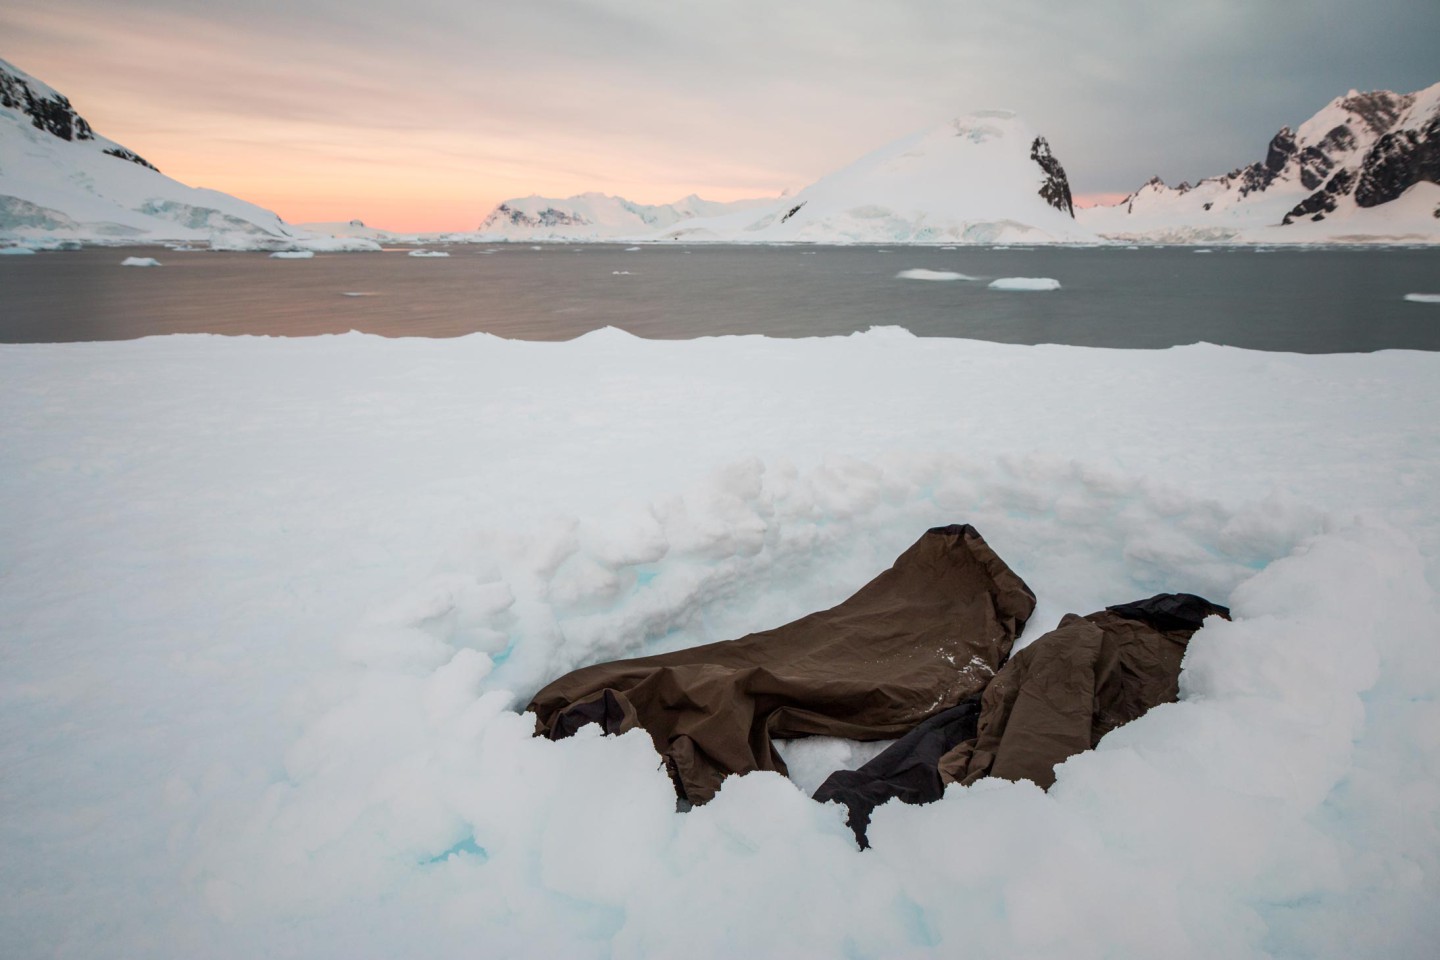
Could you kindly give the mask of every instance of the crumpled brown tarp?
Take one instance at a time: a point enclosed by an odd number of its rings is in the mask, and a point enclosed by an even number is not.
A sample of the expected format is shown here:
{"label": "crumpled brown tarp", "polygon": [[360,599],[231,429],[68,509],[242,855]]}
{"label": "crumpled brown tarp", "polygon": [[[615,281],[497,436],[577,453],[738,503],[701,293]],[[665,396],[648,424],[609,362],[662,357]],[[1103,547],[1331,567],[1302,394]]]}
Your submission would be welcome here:
{"label": "crumpled brown tarp", "polygon": [[1105,734],[1156,706],[1177,700],[1180,668],[1189,641],[1208,615],[1229,616],[1228,609],[1191,594],[1161,594],[1142,601],[1110,607],[1083,617],[1068,613],[1056,628],[1019,651],[984,690],[975,741],[958,746],[940,759],[939,768],[944,780],[971,783],[987,775],[1012,780],[1029,779],[1046,790],[1055,782],[1054,767],[1076,753],[1094,748]]}
{"label": "crumpled brown tarp", "polygon": [[889,568],[840,605],[762,633],[656,656],[591,665],[559,678],[537,693],[527,708],[536,714],[538,732],[557,740],[594,721],[611,734],[641,726],[650,734],[684,800],[699,804],[712,799],[725,775],[760,770],[787,771],[771,740],[816,735],[872,740],[897,738],[929,717],[981,692],[1004,662],[1035,606],[1034,594],[969,524],[930,529]]}
{"label": "crumpled brown tarp", "polygon": [[840,800],[850,811],[849,821],[863,847],[871,810],[891,798],[919,804],[939,799],[949,782],[971,783],[987,775],[1012,780],[1029,779],[1047,790],[1055,780],[1054,767],[1073,755],[1096,746],[1104,735],[1162,703],[1176,701],[1182,659],[1190,639],[1210,614],[1228,618],[1229,610],[1191,594],[1163,594],[1084,616],[1066,615],[1058,626],[1015,654],[978,697],[931,719],[856,771],[837,771],[814,793],[817,801]]}

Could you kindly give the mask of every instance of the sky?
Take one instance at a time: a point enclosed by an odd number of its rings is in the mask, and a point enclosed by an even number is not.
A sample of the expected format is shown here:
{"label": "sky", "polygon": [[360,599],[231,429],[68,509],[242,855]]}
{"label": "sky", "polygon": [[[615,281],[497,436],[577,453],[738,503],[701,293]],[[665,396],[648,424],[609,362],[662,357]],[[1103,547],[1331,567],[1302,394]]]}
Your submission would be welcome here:
{"label": "sky", "polygon": [[405,0],[4,0],[0,5],[0,56],[66,94],[93,126],[185,183],[223,190],[274,210],[290,222],[351,220],[398,230],[474,229],[498,201],[527,194],[561,197],[594,190],[650,204],[695,194],[717,201],[773,195],[805,185],[896,138],[979,108],[1015,109],[1049,139],[1082,199],[1123,195],[1156,174],[1171,183],[1215,175],[1261,158],[1278,127],[1298,124],[1348,89],[1417,90],[1440,80],[1440,3],[1430,0],[1187,0],[1183,3],[1130,0],[885,0]]}

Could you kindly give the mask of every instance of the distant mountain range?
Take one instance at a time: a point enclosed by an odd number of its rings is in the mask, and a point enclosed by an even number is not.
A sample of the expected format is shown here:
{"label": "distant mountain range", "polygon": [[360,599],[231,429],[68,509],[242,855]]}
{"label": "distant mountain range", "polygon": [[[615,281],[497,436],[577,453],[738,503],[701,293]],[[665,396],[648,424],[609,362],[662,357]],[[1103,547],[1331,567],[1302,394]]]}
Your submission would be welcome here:
{"label": "distant mountain range", "polygon": [[1358,240],[1378,238],[1440,240],[1440,83],[1414,94],[1355,91],[1337,98],[1296,129],[1284,126],[1271,141],[1264,159],[1223,175],[1170,187],[1155,177],[1118,205],[1085,211],[1082,218],[1099,233],[1117,238],[1177,242],[1245,239]]}
{"label": "distant mountain range", "polygon": [[1088,241],[1097,238],[1076,222],[1069,183],[1063,168],[1046,141],[1012,113],[985,110],[889,144],[790,196],[731,204],[710,204],[692,197],[677,204],[647,208],[621,198],[590,194],[564,199],[533,197],[504,201],[486,218],[476,236],[485,239],[556,239],[635,238],[696,241],[765,242],[901,242],[964,243]]}
{"label": "distant mountain range", "polygon": [[1154,178],[1117,205],[1076,210],[1064,168],[1045,138],[1007,111],[980,111],[894,142],[788,196],[720,204],[691,196],[671,204],[647,205],[593,192],[564,199],[530,196],[501,202],[474,232],[419,236],[370,228],[356,222],[291,226],[269,211],[219,191],[192,188],[165,176],[135,152],[98,134],[55,89],[0,59],[0,240],[11,243],[200,241],[226,248],[378,249],[383,241],[589,241],[975,243],[1440,241],[1440,83],[1414,94],[1352,92],[1337,99],[1296,129],[1282,128],[1271,141],[1266,158],[1221,176],[1171,187]]}

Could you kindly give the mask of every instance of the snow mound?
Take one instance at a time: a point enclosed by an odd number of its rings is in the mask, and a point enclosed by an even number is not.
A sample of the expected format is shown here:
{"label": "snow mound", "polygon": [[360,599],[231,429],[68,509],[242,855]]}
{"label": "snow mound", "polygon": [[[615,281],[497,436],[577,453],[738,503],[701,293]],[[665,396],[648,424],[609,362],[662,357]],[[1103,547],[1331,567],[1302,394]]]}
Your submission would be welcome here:
{"label": "snow mound", "polygon": [[931,270],[923,268],[913,268],[901,271],[896,275],[896,279],[904,279],[941,282],[948,281],[971,281],[977,278],[956,272]]}
{"label": "snow mound", "polygon": [[1058,280],[1051,278],[1021,277],[997,278],[989,284],[987,288],[999,291],[1051,291],[1060,289],[1061,285]]}
{"label": "snow mound", "polygon": [[130,256],[121,261],[121,266],[134,267],[157,267],[162,265],[157,259],[149,257]]}
{"label": "snow mound", "polygon": [[1440,303],[1440,294],[1434,293],[1407,293],[1404,297],[1404,301],[1420,303]]}
{"label": "snow mound", "polygon": [[314,257],[314,252],[309,250],[297,250],[295,251],[277,251],[270,254],[270,258],[275,259],[310,259]]}

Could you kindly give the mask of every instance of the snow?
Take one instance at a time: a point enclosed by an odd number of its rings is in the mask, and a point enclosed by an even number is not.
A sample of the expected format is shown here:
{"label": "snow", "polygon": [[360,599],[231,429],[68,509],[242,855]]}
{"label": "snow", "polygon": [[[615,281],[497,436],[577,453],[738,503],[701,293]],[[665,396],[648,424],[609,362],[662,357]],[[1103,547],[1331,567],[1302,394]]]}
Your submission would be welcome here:
{"label": "snow", "polygon": [[790,196],[773,201],[768,207],[682,223],[659,234],[669,239],[759,242],[883,243],[902,242],[989,244],[999,242],[1080,242],[1096,240],[1094,233],[1067,214],[1050,206],[1038,195],[1046,175],[1029,155],[1037,134],[1024,120],[1007,111],[989,110],[966,115],[886,145]]}
{"label": "snow", "polygon": [[163,265],[157,259],[149,257],[130,256],[123,259],[120,265],[130,267],[157,267]]}
{"label": "snow", "polygon": [[435,251],[420,249],[408,251],[408,256],[422,258],[448,258],[450,254],[444,251]]}
{"label": "snow", "polygon": [[[25,240],[63,237],[98,242],[121,242],[206,239],[214,232],[236,232],[255,237],[286,239],[293,234],[274,213],[218,191],[189,187],[147,167],[104,151],[125,151],[121,145],[97,133],[92,140],[65,140],[33,126],[21,109],[0,107],[0,156],[4,157],[0,195],[0,238]],[[0,73],[27,87],[39,98],[58,96],[53,88],[0,59]]]}
{"label": "snow", "polygon": [[976,278],[957,272],[933,270],[922,268],[905,269],[896,275],[896,279],[904,279],[941,282],[948,281],[970,281]]}
{"label": "snow", "polygon": [[998,278],[987,285],[989,289],[1000,291],[1051,291],[1060,289],[1061,285],[1058,280],[1051,278],[1029,277],[1009,277],[1007,278]]}
{"label": "snow", "polygon": [[314,257],[314,252],[307,250],[301,250],[299,251],[277,251],[270,254],[270,258],[275,259],[310,259]]}
{"label": "snow", "polygon": [[[1440,654],[1434,586],[1440,582],[1440,355],[1398,351],[1342,356],[1267,354],[1204,345],[1138,352],[920,339],[892,327],[840,339],[642,341],[608,328],[570,342],[179,336],[110,343],[0,346],[0,617],[5,670],[0,675],[0,923],[13,956],[838,957],[1427,956],[1440,930],[1432,908],[1440,869]],[[730,779],[714,802],[683,815],[644,735],[539,741],[515,708],[546,680],[582,663],[740,636],[843,600],[934,523],[973,522],[1041,598],[1025,642],[1075,613],[1169,589],[1196,591],[1234,608],[1234,623],[1211,623],[1191,642],[1180,703],[1158,709],[1062,767],[1054,789],[985,781],[929,806],[880,808],[862,854],[835,806],[820,806],[776,774]],[[804,785],[876,748],[831,740],[786,746]]]}
{"label": "snow", "polygon": [[1409,293],[1404,296],[1404,300],[1409,302],[1424,303],[1440,303],[1440,293]]}
{"label": "snow", "polygon": [[534,195],[505,200],[494,209],[473,234],[449,234],[446,238],[455,241],[532,240],[601,241],[608,239],[648,235],[681,222],[701,218],[721,216],[775,202],[767,200],[745,200],[729,202],[706,201],[693,194],[670,204],[642,204],[620,197],[592,192],[561,199]]}
{"label": "snow", "polygon": [[[1233,173],[1203,179],[1193,186],[1170,187],[1154,179],[1116,205],[1099,205],[1076,212],[1078,221],[1108,240],[1140,239],[1164,243],[1378,243],[1383,242],[1440,243],[1440,223],[1433,215],[1440,203],[1440,184],[1418,182],[1397,199],[1373,208],[1360,208],[1349,193],[1339,198],[1338,208],[1318,221],[1303,217],[1288,225],[1281,223],[1288,212],[1318,189],[1304,184],[1299,166],[1308,151],[1323,150],[1336,164],[1325,175],[1326,182],[1343,169],[1357,174],[1362,160],[1381,137],[1360,112],[1345,103],[1354,91],[1335,99],[1295,129],[1296,151],[1264,191],[1245,190],[1243,179]],[[1414,101],[1400,111],[1393,129],[1423,130],[1440,112],[1439,82],[1410,96]],[[1342,125],[1350,130],[1351,142],[1344,147],[1324,140],[1330,132]],[[1264,159],[1263,149],[1250,159]]]}

